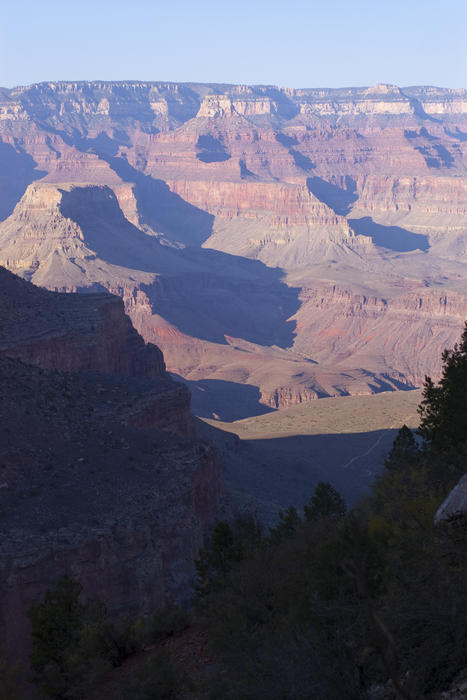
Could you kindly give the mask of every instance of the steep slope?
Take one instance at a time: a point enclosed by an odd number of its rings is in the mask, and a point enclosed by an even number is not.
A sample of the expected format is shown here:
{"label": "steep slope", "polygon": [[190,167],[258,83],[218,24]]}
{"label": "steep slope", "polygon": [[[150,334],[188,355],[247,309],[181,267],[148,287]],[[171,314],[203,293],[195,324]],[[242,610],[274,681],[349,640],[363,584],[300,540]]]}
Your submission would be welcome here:
{"label": "steep slope", "polygon": [[105,294],[68,295],[44,291],[0,268],[0,417],[2,437],[0,444],[0,500],[2,539],[0,550],[0,642],[10,661],[25,657],[30,640],[26,611],[66,572],[81,581],[87,594],[102,597],[112,614],[149,612],[169,598],[186,599],[190,594],[194,559],[218,509],[221,491],[218,456],[214,448],[191,437],[193,428],[187,388],[167,376],[161,352],[155,346],[146,346],[124,314],[121,300]]}

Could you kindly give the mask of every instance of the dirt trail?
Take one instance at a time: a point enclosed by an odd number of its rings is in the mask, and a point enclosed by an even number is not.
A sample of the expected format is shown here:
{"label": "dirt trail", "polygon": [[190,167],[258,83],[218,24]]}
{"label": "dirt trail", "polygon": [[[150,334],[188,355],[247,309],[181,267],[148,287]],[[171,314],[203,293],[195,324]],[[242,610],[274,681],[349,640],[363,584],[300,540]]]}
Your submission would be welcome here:
{"label": "dirt trail", "polygon": [[[346,469],[352,464],[358,460],[371,454],[380,443],[385,436],[387,434],[388,430],[392,430],[398,426],[396,425],[400,425],[399,421],[395,421],[389,428],[381,430],[381,433],[375,442],[364,452],[351,458],[342,468]],[[406,416],[403,421],[403,424],[406,424],[415,414],[415,412],[412,412]]]}

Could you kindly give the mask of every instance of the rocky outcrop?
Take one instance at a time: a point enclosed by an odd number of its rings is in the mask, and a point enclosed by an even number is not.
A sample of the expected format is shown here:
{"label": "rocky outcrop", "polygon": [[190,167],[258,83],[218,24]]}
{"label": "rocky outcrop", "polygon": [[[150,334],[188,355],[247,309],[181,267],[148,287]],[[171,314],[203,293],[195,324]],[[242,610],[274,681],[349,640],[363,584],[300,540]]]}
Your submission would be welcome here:
{"label": "rocky outcrop", "polygon": [[367,238],[355,235],[345,218],[336,214],[332,209],[318,199],[303,185],[268,183],[254,183],[168,181],[172,190],[195,206],[207,211],[215,217],[212,234],[203,245],[207,248],[212,248],[232,254],[258,259],[272,267],[279,266],[287,269],[312,263],[330,254],[330,248],[338,255],[350,254],[353,249],[366,250],[371,247],[371,241]]}
{"label": "rocky outcrop", "polygon": [[465,525],[467,517],[467,474],[462,477],[458,483],[445,499],[438,509],[435,515],[435,524],[439,525],[444,524],[458,524]]}
{"label": "rocky outcrop", "polygon": [[220,218],[229,220],[242,215],[251,220],[259,219],[270,214],[269,224],[283,228],[290,226],[316,223],[327,226],[332,234],[332,227],[340,225],[341,232],[348,233],[348,224],[344,218],[337,215],[303,186],[274,183],[243,183],[196,181],[167,181],[173,191],[192,204]]}
{"label": "rocky outcrop", "polygon": [[1,303],[0,352],[5,355],[18,358],[27,363],[47,369],[56,369],[69,372],[90,371],[131,375],[137,377],[157,378],[165,376],[165,366],[162,354],[156,346],[145,344],[143,340],[135,331],[129,318],[124,314],[122,301],[116,297],[104,294],[68,295],[40,290],[0,267],[0,289]]}
{"label": "rocky outcrop", "polygon": [[257,116],[275,114],[278,110],[278,105],[268,97],[264,96],[254,96],[253,99],[248,99],[226,95],[215,94],[206,96],[203,100],[196,117],[219,118],[225,118],[237,116]]}
{"label": "rocky outcrop", "polygon": [[104,294],[70,295],[39,290],[0,267],[0,354],[20,359],[24,362],[45,369],[69,372],[98,372],[146,379],[145,385],[135,389],[135,400],[126,419],[135,426],[164,428],[186,436],[193,433],[189,392],[184,385],[174,382],[166,372],[162,353],[156,345],[146,343],[133,327],[129,318],[124,314],[123,303],[119,298]]}
{"label": "rocky outcrop", "polygon": [[396,178],[373,175],[367,175],[358,184],[360,196],[355,211],[365,211],[371,214],[379,211],[404,214],[412,211],[418,207],[426,207],[419,212],[426,215],[433,214],[448,214],[463,218],[467,215],[467,183],[465,178],[449,177],[437,178],[433,176]]}
{"label": "rocky outcrop", "polygon": [[352,212],[352,217],[371,217],[375,222],[385,225],[398,225],[409,231],[427,236],[433,251],[444,257],[462,258],[466,255],[467,223],[467,177],[449,177],[437,178],[433,176],[391,177],[376,175],[369,175],[360,179],[357,184],[359,198]]}

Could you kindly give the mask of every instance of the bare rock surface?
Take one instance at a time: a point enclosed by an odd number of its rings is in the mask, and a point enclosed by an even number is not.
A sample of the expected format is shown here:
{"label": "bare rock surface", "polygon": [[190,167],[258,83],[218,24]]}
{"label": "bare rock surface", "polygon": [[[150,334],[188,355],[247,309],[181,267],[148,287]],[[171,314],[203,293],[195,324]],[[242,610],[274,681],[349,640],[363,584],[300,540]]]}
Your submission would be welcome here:
{"label": "bare rock surface", "polygon": [[435,515],[435,524],[448,523],[459,521],[464,523],[467,517],[467,474],[465,474],[458,483],[448,495],[438,509]]}

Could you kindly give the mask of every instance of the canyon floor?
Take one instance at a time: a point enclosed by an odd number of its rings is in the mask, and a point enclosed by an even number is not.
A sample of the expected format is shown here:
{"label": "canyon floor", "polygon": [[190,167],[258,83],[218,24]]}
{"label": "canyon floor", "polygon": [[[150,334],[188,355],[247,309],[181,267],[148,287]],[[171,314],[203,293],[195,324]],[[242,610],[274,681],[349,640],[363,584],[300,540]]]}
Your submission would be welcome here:
{"label": "canyon floor", "polygon": [[413,429],[419,425],[417,409],[421,399],[421,390],[399,392],[385,392],[370,396],[328,398],[246,419],[230,422],[203,419],[203,423],[198,422],[198,433],[215,442],[221,450],[224,466],[224,477],[231,495],[233,511],[255,510],[263,521],[273,522],[279,509],[286,508],[290,505],[301,506],[309,499],[318,481],[330,481],[345,497],[349,505],[353,505],[366,491],[381,470],[399,428],[404,424]]}

